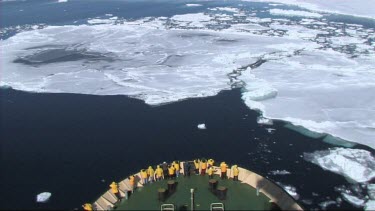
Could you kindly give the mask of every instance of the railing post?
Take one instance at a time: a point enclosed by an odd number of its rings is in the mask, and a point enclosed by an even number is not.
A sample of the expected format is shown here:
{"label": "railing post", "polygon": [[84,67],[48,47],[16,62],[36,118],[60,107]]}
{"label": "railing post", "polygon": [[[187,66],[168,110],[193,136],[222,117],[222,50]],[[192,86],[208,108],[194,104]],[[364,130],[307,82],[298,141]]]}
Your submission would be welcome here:
{"label": "railing post", "polygon": [[194,189],[190,189],[191,195],[191,211],[194,211]]}

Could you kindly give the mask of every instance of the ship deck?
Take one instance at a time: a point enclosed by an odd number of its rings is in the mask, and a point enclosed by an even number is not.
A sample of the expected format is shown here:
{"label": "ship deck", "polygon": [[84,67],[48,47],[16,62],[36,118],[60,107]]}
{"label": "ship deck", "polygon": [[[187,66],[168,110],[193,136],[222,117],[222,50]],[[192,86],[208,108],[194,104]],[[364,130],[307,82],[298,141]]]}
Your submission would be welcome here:
{"label": "ship deck", "polygon": [[234,181],[231,179],[227,179],[221,180],[217,174],[214,178],[218,180],[218,186],[224,186],[228,188],[226,200],[221,200],[209,190],[209,180],[208,176],[193,175],[189,177],[180,176],[175,180],[177,184],[175,193],[168,197],[165,202],[160,202],[158,199],[158,188],[167,188],[167,180],[159,181],[137,188],[128,200],[124,200],[117,205],[117,210],[160,210],[160,206],[163,204],[174,204],[177,210],[191,210],[191,204],[190,206],[191,198],[190,189],[194,188],[194,210],[210,210],[210,203],[223,203],[225,207],[225,210],[269,210],[271,207],[270,199],[261,192],[257,197],[256,189],[239,181]]}

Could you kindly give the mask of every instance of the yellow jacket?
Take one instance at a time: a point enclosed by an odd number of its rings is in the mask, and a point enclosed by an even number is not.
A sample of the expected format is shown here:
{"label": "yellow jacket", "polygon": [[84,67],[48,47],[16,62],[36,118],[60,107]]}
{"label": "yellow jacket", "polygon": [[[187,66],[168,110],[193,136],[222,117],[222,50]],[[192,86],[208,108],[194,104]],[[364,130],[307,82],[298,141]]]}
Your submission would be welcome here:
{"label": "yellow jacket", "polygon": [[224,162],[223,162],[220,164],[221,172],[224,173],[226,172],[228,167],[226,163]]}
{"label": "yellow jacket", "polygon": [[198,160],[194,160],[194,164],[196,169],[200,169],[199,168],[200,161]]}
{"label": "yellow jacket", "polygon": [[209,168],[207,172],[209,176],[210,174],[210,176],[214,173],[214,169],[213,168]]}
{"label": "yellow jacket", "polygon": [[213,166],[214,164],[214,160],[213,159],[209,159],[208,162],[209,165]]}
{"label": "yellow jacket", "polygon": [[147,174],[150,176],[154,176],[155,171],[154,170],[150,165],[149,168],[147,170]]}
{"label": "yellow jacket", "polygon": [[116,194],[117,192],[118,194],[118,185],[114,182],[112,182],[110,186],[111,188],[112,193]]}
{"label": "yellow jacket", "polygon": [[159,177],[163,176],[163,169],[159,167],[157,167],[156,170],[156,175]]}
{"label": "yellow jacket", "polygon": [[170,168],[168,168],[169,175],[173,175],[175,173],[175,169],[172,165]]}
{"label": "yellow jacket", "polygon": [[207,163],[206,162],[202,162],[201,164],[201,168],[204,169],[208,168],[207,167]]}
{"label": "yellow jacket", "polygon": [[239,170],[237,166],[236,165],[233,169],[233,176],[238,176],[239,174]]}
{"label": "yellow jacket", "polygon": [[180,170],[180,166],[178,162],[174,162],[174,164],[173,165],[176,171]]}
{"label": "yellow jacket", "polygon": [[134,186],[135,182],[135,177],[134,176],[130,176],[129,178],[129,182],[131,186]]}
{"label": "yellow jacket", "polygon": [[86,211],[92,211],[93,209],[91,204],[87,203],[83,205],[83,209]]}
{"label": "yellow jacket", "polygon": [[142,169],[140,173],[141,174],[141,178],[146,179],[148,177],[147,174],[146,170]]}

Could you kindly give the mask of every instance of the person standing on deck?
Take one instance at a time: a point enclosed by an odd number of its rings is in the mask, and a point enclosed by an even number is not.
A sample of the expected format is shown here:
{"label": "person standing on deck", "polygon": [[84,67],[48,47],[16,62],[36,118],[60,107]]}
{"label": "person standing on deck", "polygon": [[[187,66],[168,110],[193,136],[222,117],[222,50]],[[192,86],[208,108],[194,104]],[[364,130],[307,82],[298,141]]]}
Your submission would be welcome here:
{"label": "person standing on deck", "polygon": [[209,167],[207,171],[209,178],[209,179],[213,179],[213,177],[214,169],[212,165],[211,167]]}
{"label": "person standing on deck", "polygon": [[224,162],[223,161],[220,165],[221,173],[221,179],[226,179],[227,178],[227,174],[226,176],[227,172],[227,169],[228,167],[226,163]]}
{"label": "person standing on deck", "polygon": [[198,175],[199,175],[200,161],[199,159],[195,159],[194,161],[195,169],[195,174]]}
{"label": "person standing on deck", "polygon": [[207,166],[207,161],[204,159],[202,159],[201,166],[201,175],[204,176],[206,172]]}
{"label": "person standing on deck", "polygon": [[147,173],[145,169],[141,169],[140,174],[142,179],[143,185],[146,185],[148,182],[148,177]]}
{"label": "person standing on deck", "polygon": [[156,180],[159,181],[162,179],[163,179],[164,175],[163,173],[163,169],[158,165],[155,171],[156,176]]}
{"label": "person standing on deck", "polygon": [[129,183],[131,187],[131,191],[133,194],[135,187],[136,189],[135,182],[135,175],[133,175],[129,177]]}
{"label": "person standing on deck", "polygon": [[111,190],[112,193],[117,197],[118,201],[121,201],[121,197],[120,193],[118,189],[118,184],[116,182],[112,182],[110,186]]}
{"label": "person standing on deck", "polygon": [[237,165],[235,165],[232,167],[233,177],[233,181],[238,181],[239,170]]}
{"label": "person standing on deck", "polygon": [[180,171],[180,166],[179,161],[174,161],[173,164],[172,164],[175,169],[176,175],[176,177],[179,177]]}
{"label": "person standing on deck", "polygon": [[168,173],[168,164],[165,162],[163,162],[162,166],[164,177],[167,177],[167,179],[169,174]]}
{"label": "person standing on deck", "polygon": [[91,204],[87,203],[83,204],[85,205],[82,205],[83,209],[86,211],[92,211],[93,209]]}
{"label": "person standing on deck", "polygon": [[153,168],[151,167],[153,166],[149,166],[147,170],[148,179],[150,183],[153,183],[154,179],[155,181],[154,174],[155,172]]}
{"label": "person standing on deck", "polygon": [[213,159],[209,159],[207,163],[208,163],[208,168],[211,168],[209,167],[214,166],[214,160]]}
{"label": "person standing on deck", "polygon": [[175,178],[175,169],[172,164],[168,169],[169,179],[171,179]]}

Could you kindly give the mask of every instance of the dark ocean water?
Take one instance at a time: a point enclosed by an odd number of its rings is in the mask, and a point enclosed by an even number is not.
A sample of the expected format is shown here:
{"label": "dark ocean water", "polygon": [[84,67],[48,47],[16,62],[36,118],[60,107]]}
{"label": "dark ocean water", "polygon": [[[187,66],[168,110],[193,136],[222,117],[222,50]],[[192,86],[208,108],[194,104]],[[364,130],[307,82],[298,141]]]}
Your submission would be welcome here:
{"label": "dark ocean water", "polygon": [[[311,152],[332,147],[320,141],[311,139],[285,128],[283,122],[277,122],[271,127],[276,129],[273,135],[256,123],[257,113],[248,109],[241,99],[240,90],[225,91],[214,97],[191,99],[162,106],[152,107],[145,104],[141,101],[123,96],[99,96],[68,94],[39,94],[16,91],[9,89],[1,89],[1,125],[0,129],[1,151],[1,188],[0,195],[2,209],[24,209],[35,208],[58,209],[73,209],[88,201],[94,201],[108,186],[112,180],[118,181],[148,165],[176,159],[184,160],[199,157],[211,157],[218,161],[225,161],[230,164],[237,164],[265,175],[271,170],[289,170],[291,175],[270,175],[270,179],[295,186],[302,199],[324,200],[328,197],[334,200],[339,194],[332,189],[336,186],[347,183],[343,177],[324,170],[302,159],[303,152]],[[44,191],[52,192],[52,198],[48,204],[35,204],[35,195]],[[205,122],[208,130],[197,130],[197,124]],[[344,202],[340,208],[354,208]],[[316,204],[311,205],[303,204],[309,208],[319,208]],[[320,197],[313,197],[312,192],[318,193]]]}
{"label": "dark ocean water", "polygon": [[[318,203],[329,200],[334,200],[341,195],[333,189],[338,186],[350,184],[342,176],[323,170],[319,167],[304,160],[302,156],[304,152],[312,152],[333,147],[317,139],[308,138],[283,126],[287,123],[276,121],[272,128],[277,130],[270,134],[265,127],[257,124],[256,119],[259,114],[251,110],[242,102],[240,90],[224,91],[213,97],[190,99],[161,106],[152,107],[139,100],[129,98],[125,96],[97,96],[73,94],[42,94],[22,92],[9,89],[0,89],[0,157],[0,209],[70,209],[79,208],[84,202],[92,202],[106,190],[110,182],[121,180],[147,166],[165,161],[192,159],[198,157],[204,157],[239,165],[267,176],[272,180],[296,187],[302,205],[309,209],[320,208]],[[196,1],[204,7],[189,7],[183,6],[189,1],[144,1],[98,0],[92,1],[78,0],[60,4],[49,0],[0,2],[0,28],[38,24],[57,25],[86,23],[87,18],[102,17],[106,14],[133,19],[148,16],[168,16],[179,14],[204,11],[208,7],[227,6],[240,3],[249,5],[260,10],[267,5],[262,3]],[[46,191],[53,193],[51,199],[47,204],[35,204],[35,198],[37,194]],[[342,201],[341,206],[332,205],[330,209],[355,209],[352,205]],[[288,170],[290,175],[268,175],[272,170]],[[342,16],[327,17],[357,23],[365,20],[352,20]],[[7,33],[2,35],[2,40],[18,32],[10,29]],[[206,123],[207,130],[197,130],[198,123]],[[270,17],[267,12],[258,12],[257,17]],[[358,145],[354,147],[372,151],[367,147]],[[311,204],[305,201],[311,199]]]}

